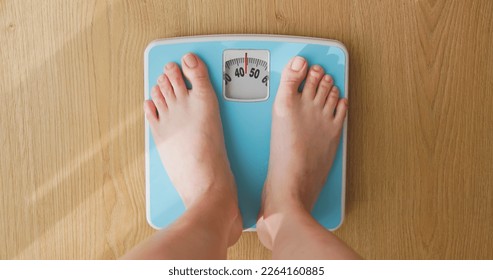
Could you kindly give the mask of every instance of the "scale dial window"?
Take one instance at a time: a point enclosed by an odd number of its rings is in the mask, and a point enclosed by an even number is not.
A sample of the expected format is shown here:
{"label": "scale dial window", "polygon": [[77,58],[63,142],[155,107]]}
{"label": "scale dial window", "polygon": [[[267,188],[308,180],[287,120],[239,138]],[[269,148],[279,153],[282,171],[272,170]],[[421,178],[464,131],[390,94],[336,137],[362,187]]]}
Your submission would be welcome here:
{"label": "scale dial window", "polygon": [[223,95],[225,99],[232,101],[240,101],[247,102],[268,100],[269,95],[269,73],[270,69],[269,50],[234,49],[230,49],[223,52]]}

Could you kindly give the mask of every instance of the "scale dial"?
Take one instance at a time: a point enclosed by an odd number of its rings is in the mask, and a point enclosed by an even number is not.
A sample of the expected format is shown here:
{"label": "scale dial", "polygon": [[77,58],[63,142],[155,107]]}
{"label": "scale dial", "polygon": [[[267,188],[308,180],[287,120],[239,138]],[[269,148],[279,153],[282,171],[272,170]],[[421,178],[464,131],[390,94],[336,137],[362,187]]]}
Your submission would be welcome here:
{"label": "scale dial", "polygon": [[246,102],[267,100],[269,96],[269,71],[270,67],[269,56],[269,50],[230,49],[223,52],[223,95],[225,99],[233,101],[241,101]]}

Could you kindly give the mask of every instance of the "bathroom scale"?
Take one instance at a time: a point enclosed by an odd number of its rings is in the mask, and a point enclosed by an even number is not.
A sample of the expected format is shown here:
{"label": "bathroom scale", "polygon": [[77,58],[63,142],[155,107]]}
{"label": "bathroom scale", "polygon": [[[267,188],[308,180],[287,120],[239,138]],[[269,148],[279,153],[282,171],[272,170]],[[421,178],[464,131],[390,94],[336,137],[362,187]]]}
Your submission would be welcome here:
{"label": "bathroom scale", "polygon": [[[298,55],[304,57],[309,65],[318,64],[333,77],[335,85],[339,88],[341,97],[348,97],[348,52],[342,43],[332,40],[302,37],[269,35],[210,35],[164,39],[151,42],[144,51],[145,99],[150,99],[150,92],[167,62],[175,62],[181,65],[181,57],[190,51],[196,54],[207,64],[210,77],[218,99],[227,152],[238,190],[239,205],[245,230],[254,230],[260,206],[262,190],[268,169],[272,105],[276,96],[282,70],[291,58]],[[159,229],[167,226],[175,221],[185,210],[184,205],[169,178],[162,164],[146,119],[145,126],[146,205],[148,223],[154,228]],[[346,169],[347,119],[346,119],[335,159],[325,184],[311,213],[319,223],[329,230],[335,230],[342,224],[344,216]],[[192,169],[189,176],[193,176]]]}

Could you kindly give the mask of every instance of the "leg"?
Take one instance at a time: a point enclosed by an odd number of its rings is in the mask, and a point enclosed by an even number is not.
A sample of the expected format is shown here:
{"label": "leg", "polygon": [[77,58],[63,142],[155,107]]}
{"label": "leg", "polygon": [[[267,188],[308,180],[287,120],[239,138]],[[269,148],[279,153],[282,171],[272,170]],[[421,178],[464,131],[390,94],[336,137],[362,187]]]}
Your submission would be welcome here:
{"label": "leg", "polygon": [[165,73],[159,77],[157,86],[152,89],[152,100],[145,101],[144,110],[164,166],[186,207],[186,212],[171,226],[158,232],[149,239],[129,252],[123,258],[162,259],[217,259],[226,257],[226,249],[237,241],[242,232],[242,224],[238,206],[236,188],[227,158],[216,96],[210,82],[205,64],[195,54],[186,54],[182,60],[183,72],[192,85],[192,90],[187,89],[179,66],[174,63],[166,64]]}
{"label": "leg", "polygon": [[[325,74],[319,65],[312,66],[307,76],[308,64],[302,57],[295,57],[284,70],[273,110],[271,149],[268,174],[264,189],[262,208],[257,225],[258,235],[262,243],[273,252],[273,259],[326,259],[359,258],[357,254],[334,235],[315,221],[310,213],[326,179],[334,158],[347,110],[347,99],[340,99],[337,87],[333,85],[332,77]],[[298,86],[306,79],[302,93],[298,93]]]}

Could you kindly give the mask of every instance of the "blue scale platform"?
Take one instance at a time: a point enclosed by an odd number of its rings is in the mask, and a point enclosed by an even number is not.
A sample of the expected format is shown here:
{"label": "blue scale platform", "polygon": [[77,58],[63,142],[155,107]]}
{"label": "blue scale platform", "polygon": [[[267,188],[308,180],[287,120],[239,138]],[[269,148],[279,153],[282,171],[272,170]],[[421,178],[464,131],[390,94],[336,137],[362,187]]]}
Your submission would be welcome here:
{"label": "blue scale platform", "polygon": [[[290,59],[297,55],[305,57],[310,65],[319,64],[333,77],[342,97],[347,97],[348,83],[348,54],[344,45],[337,41],[313,38],[267,35],[222,35],[173,38],[154,41],[147,47],[144,55],[145,65],[145,99],[150,99],[150,91],[162,71],[165,64],[172,61],[179,64],[183,55],[189,52],[196,53],[208,66],[210,76],[219,101],[227,151],[238,189],[239,204],[243,218],[243,227],[248,230],[254,230],[260,205],[262,189],[268,168],[271,121],[271,111],[279,83],[281,71]],[[223,66],[223,51],[236,49],[245,50],[268,50],[270,68],[268,85],[270,94],[266,100],[251,102],[242,102],[227,100],[223,94],[224,81]],[[147,219],[150,225],[157,229],[165,227],[177,219],[185,210],[183,203],[173,186],[162,164],[147,122],[145,126],[146,142],[146,181]],[[335,160],[327,180],[312,213],[323,226],[330,230],[334,230],[342,224],[344,216],[346,147],[347,129],[345,123]],[[189,176],[193,176],[192,169]]]}

